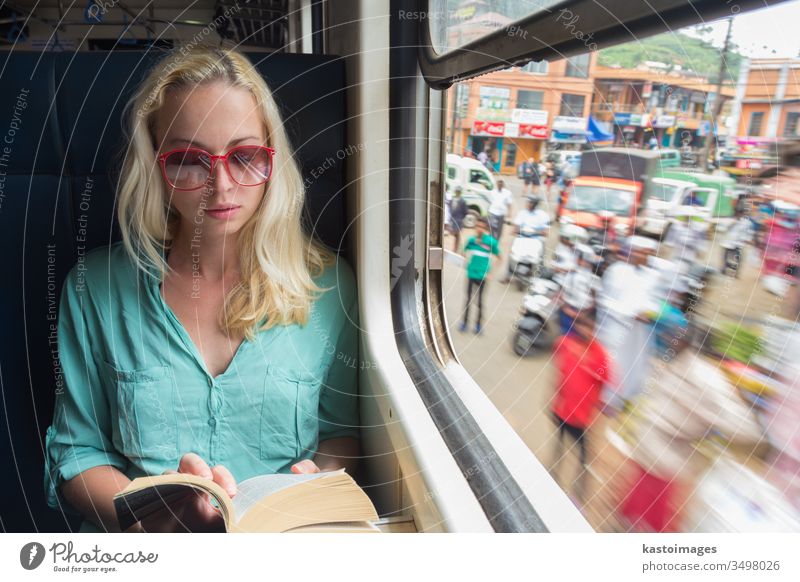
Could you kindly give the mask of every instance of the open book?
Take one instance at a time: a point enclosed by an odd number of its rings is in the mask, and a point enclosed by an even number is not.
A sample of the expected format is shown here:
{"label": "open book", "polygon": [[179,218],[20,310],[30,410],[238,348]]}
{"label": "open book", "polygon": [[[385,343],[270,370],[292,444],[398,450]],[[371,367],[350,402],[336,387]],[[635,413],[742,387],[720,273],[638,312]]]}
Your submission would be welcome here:
{"label": "open book", "polygon": [[372,522],[378,519],[375,508],[366,494],[343,469],[335,471],[306,474],[274,474],[257,476],[238,483],[238,491],[232,500],[222,487],[211,480],[188,474],[179,473],[136,478],[123,490],[114,496],[114,504],[122,532],[141,520],[187,494],[187,487],[209,494],[220,510],[228,532],[379,532]]}

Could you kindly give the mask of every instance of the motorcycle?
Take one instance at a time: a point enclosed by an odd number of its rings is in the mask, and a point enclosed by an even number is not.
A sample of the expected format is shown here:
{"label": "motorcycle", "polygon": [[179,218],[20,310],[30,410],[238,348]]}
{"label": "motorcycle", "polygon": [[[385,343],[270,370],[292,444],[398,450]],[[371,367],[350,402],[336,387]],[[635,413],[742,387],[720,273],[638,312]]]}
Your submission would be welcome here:
{"label": "motorcycle", "polygon": [[523,227],[513,242],[509,254],[509,279],[516,282],[517,288],[521,291],[528,288],[542,265],[545,251],[544,242],[541,231],[530,227]]}
{"label": "motorcycle", "polygon": [[520,315],[514,325],[514,332],[512,336],[512,348],[519,357],[529,357],[535,354],[537,350],[545,348],[551,344],[557,332],[557,318],[561,285],[554,280],[554,272],[549,269],[542,269],[540,276],[534,278],[529,286],[520,309]]}

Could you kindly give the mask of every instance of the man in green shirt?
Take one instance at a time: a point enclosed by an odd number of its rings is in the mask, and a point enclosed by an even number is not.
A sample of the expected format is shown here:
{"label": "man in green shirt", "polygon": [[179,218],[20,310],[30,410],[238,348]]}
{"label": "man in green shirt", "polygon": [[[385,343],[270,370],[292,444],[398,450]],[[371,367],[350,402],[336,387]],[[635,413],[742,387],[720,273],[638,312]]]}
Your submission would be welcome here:
{"label": "man in green shirt", "polygon": [[467,298],[462,321],[458,331],[465,332],[468,326],[469,312],[473,297],[473,289],[477,288],[477,308],[478,312],[475,330],[476,335],[481,333],[482,307],[482,295],[485,282],[488,278],[492,263],[492,255],[499,257],[499,245],[497,240],[488,233],[489,229],[488,221],[484,218],[480,218],[477,223],[475,236],[469,238],[465,245],[464,249],[467,260],[467,275],[468,279]]}

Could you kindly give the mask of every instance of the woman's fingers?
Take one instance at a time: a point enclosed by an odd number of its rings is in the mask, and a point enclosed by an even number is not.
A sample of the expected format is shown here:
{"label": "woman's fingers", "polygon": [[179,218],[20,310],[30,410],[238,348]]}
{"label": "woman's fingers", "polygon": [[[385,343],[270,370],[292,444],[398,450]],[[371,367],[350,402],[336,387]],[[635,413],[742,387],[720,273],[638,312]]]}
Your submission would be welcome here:
{"label": "woman's fingers", "polygon": [[178,473],[188,473],[209,479],[213,479],[213,474],[209,466],[200,456],[195,453],[185,453],[179,462]]}
{"label": "woman's fingers", "polygon": [[213,475],[213,481],[223,487],[230,497],[233,497],[237,491],[237,487],[235,479],[229,470],[224,465],[217,465],[211,468],[211,471]]}
{"label": "woman's fingers", "polygon": [[316,473],[321,472],[319,468],[311,459],[306,459],[292,465],[291,470],[293,473],[298,474]]}

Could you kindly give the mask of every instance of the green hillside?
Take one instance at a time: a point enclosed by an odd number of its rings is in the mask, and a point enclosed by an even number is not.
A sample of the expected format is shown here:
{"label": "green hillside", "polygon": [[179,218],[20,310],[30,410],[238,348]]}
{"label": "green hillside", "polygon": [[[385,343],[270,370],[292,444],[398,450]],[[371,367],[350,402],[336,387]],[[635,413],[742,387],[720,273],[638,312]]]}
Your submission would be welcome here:
{"label": "green hillside", "polygon": [[[673,66],[679,65],[684,69],[688,69],[708,77],[714,83],[718,74],[721,51],[706,41],[680,33],[666,33],[640,40],[604,49],[599,52],[598,63],[603,66],[620,66],[624,68],[633,68],[644,61],[657,61]],[[735,45],[727,58],[727,70],[724,75],[725,82],[735,83],[742,58],[736,51]]]}

